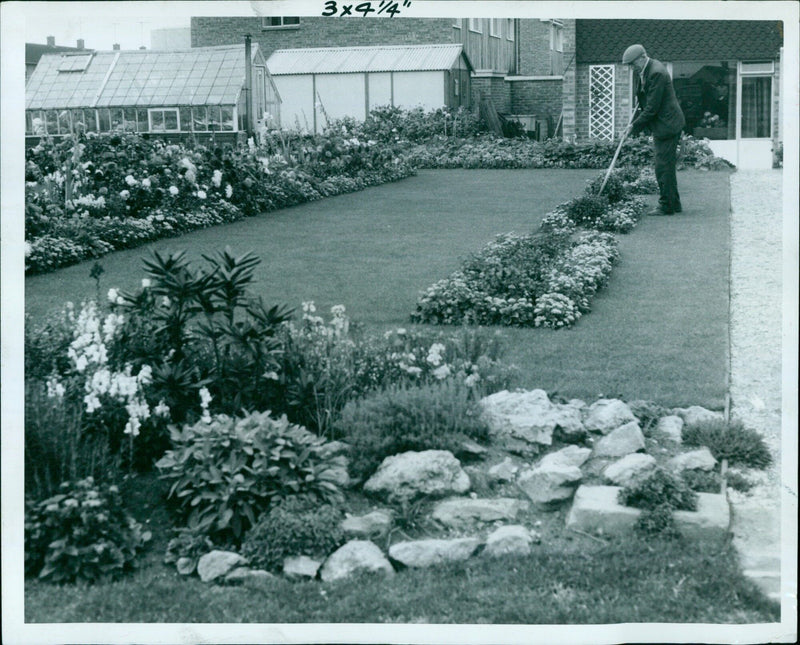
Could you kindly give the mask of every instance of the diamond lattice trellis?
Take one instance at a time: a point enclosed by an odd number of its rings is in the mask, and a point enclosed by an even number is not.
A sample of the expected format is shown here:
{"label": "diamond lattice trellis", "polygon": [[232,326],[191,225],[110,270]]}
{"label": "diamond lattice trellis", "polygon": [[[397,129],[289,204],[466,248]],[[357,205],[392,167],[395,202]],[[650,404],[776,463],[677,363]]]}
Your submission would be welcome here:
{"label": "diamond lattice trellis", "polygon": [[615,70],[614,65],[591,65],[589,71],[590,100],[589,105],[589,137],[598,139],[613,140],[614,136],[614,88]]}

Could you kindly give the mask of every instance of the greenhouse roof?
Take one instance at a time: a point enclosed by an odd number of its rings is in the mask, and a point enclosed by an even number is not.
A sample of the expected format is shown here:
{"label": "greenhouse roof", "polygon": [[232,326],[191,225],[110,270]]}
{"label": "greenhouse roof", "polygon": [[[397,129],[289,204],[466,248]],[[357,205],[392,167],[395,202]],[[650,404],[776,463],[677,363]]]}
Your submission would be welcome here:
{"label": "greenhouse roof", "polygon": [[[82,52],[78,54],[44,54],[26,85],[26,109],[50,109],[135,106],[146,107],[189,105],[235,105],[245,81],[244,44],[175,51],[142,50]],[[255,59],[258,47],[254,43],[252,54]]]}
{"label": "greenhouse roof", "polygon": [[469,61],[463,52],[461,44],[431,44],[425,45],[373,46],[296,49],[275,50],[266,62],[271,76],[286,75],[406,71],[435,71],[451,69],[461,55],[471,70]]}

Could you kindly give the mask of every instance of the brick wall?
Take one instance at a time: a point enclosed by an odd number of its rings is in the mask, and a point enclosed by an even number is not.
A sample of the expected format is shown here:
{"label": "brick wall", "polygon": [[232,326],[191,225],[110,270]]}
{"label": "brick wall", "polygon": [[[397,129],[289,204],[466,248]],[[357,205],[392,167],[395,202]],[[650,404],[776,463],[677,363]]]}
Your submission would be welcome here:
{"label": "brick wall", "polygon": [[562,127],[562,135],[564,139],[572,140],[576,137],[577,119],[577,81],[575,53],[576,34],[575,29],[576,21],[572,19],[564,21],[563,43],[565,67],[562,85],[562,104],[563,108]]}
{"label": "brick wall", "polygon": [[453,20],[449,18],[405,18],[401,20],[377,19],[359,19],[312,17],[301,17],[299,26],[267,29],[261,29],[261,18],[235,17],[191,17],[191,46],[196,47],[243,43],[246,32],[251,34],[253,42],[258,44],[266,59],[277,49],[349,46],[420,44],[438,44],[455,42]]}
{"label": "brick wall", "polygon": [[546,75],[551,74],[550,33],[550,22],[542,22],[538,19],[521,19],[520,24],[520,59],[517,74],[523,76]]}
{"label": "brick wall", "polygon": [[511,88],[511,108],[513,114],[533,114],[542,119],[549,119],[554,128],[562,109],[562,80],[559,76],[551,79],[544,80],[523,80],[506,82]]}
{"label": "brick wall", "polygon": [[478,109],[482,93],[491,98],[497,111],[506,114],[512,112],[512,104],[511,99],[512,93],[511,84],[505,81],[502,76],[473,76],[471,81],[472,97],[472,104],[474,109]]}

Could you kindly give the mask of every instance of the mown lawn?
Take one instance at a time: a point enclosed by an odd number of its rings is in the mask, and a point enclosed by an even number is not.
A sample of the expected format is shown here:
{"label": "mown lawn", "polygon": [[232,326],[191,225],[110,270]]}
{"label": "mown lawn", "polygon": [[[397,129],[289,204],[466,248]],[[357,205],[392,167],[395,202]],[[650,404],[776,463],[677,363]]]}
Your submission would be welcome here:
{"label": "mown lawn", "polygon": [[[581,193],[587,180],[602,172],[594,170],[428,170],[406,180],[287,209],[225,226],[204,230],[103,258],[102,294],[110,287],[135,288],[142,277],[141,258],[150,247],[162,251],[186,249],[194,259],[228,245],[237,253],[252,250],[262,258],[255,289],[268,302],[295,305],[313,299],[323,314],[334,304],[344,304],[352,319],[376,328],[406,326],[419,292],[459,267],[459,261],[501,232],[533,230],[552,207]],[[520,387],[537,387],[588,400],[601,394],[631,399],[651,399],[668,406],[701,405],[720,409],[724,403],[728,318],[729,189],[727,172],[684,171],[678,176],[686,212],[674,217],[644,219],[630,235],[620,236],[622,258],[606,288],[594,300],[593,311],[570,330],[528,329],[501,329],[509,345],[508,359],[522,368]],[[95,297],[95,284],[88,276],[92,261],[26,280],[26,311],[35,319],[69,301]]]}

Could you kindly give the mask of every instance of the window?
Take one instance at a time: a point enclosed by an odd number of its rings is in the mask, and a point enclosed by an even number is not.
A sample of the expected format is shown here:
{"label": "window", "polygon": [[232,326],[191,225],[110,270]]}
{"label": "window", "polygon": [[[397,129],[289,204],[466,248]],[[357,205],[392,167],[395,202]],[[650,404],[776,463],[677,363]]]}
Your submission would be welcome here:
{"label": "window", "polygon": [[150,132],[179,132],[178,108],[160,108],[154,109],[148,109],[149,125]]}
{"label": "window", "polygon": [[741,138],[771,138],[772,80],[771,76],[741,76]]}
{"label": "window", "polygon": [[676,61],[672,63],[672,75],[675,92],[686,120],[685,131],[695,137],[716,140],[736,139],[737,74],[735,61],[702,60],[694,62]]}
{"label": "window", "polygon": [[58,71],[59,73],[66,72],[83,72],[87,67],[92,58],[92,54],[87,55],[66,55],[62,56]]}
{"label": "window", "polygon": [[489,30],[490,36],[497,37],[501,37],[501,19],[489,19]]}
{"label": "window", "polygon": [[453,26],[455,28],[460,29],[462,25],[461,24],[461,20],[460,18],[458,19],[454,19]]}
{"label": "window", "polygon": [[513,41],[515,38],[515,23],[514,19],[506,19],[506,35],[507,39]]}
{"label": "window", "polygon": [[262,29],[287,28],[298,28],[300,23],[300,17],[266,17],[262,19]]}
{"label": "window", "polygon": [[481,19],[475,18],[469,18],[469,30],[478,33],[482,33],[481,23]]}
{"label": "window", "polygon": [[552,20],[550,28],[550,47],[551,51],[559,52],[563,52],[563,23],[557,20]]}

